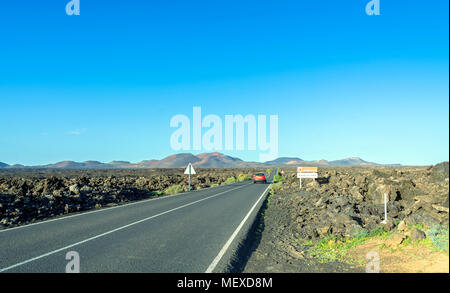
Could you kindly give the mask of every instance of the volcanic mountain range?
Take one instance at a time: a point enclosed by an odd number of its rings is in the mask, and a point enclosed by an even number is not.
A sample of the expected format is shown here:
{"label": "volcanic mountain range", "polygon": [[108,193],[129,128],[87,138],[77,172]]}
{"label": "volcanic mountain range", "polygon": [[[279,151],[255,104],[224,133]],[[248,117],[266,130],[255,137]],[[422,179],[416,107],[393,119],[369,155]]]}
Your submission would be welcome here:
{"label": "volcanic mountain range", "polygon": [[87,161],[83,162],[65,161],[52,164],[36,166],[10,165],[0,162],[0,168],[33,168],[56,169],[106,169],[139,168],[180,168],[185,167],[190,163],[199,168],[229,168],[250,167],[273,166],[295,166],[300,165],[323,166],[374,166],[379,164],[365,161],[359,158],[355,157],[332,161],[321,160],[315,161],[306,161],[296,157],[281,157],[274,160],[261,163],[244,161],[238,158],[226,155],[218,152],[212,153],[203,153],[196,155],[189,153],[181,153],[172,155],[160,160],[145,160],[138,163],[132,163],[125,161],[113,161],[108,163],[104,163],[97,161]]}

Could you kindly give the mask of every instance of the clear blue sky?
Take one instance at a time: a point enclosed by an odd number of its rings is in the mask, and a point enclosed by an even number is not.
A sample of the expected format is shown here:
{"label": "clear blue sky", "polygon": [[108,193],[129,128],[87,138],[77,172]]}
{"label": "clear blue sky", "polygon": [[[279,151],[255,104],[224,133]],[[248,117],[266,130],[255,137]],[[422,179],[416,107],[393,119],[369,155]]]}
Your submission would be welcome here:
{"label": "clear blue sky", "polygon": [[[449,6],[449,1],[381,0],[381,16],[366,16],[365,11],[366,0],[319,1],[281,0],[169,0],[147,1],[81,0],[81,16],[65,15],[66,0],[30,1],[2,0],[0,4],[0,161],[11,164],[19,163],[28,165],[45,164],[63,160],[136,161],[155,158],[159,159],[171,154],[170,137],[174,129],[169,126],[170,117],[177,114],[192,116],[192,106],[201,106],[204,114],[215,114],[222,117],[226,114],[277,114],[279,118],[279,156],[296,156],[308,160],[324,159],[331,160],[354,156],[379,163],[432,164],[449,159]],[[258,160],[258,151],[236,151],[228,153],[247,160]]]}

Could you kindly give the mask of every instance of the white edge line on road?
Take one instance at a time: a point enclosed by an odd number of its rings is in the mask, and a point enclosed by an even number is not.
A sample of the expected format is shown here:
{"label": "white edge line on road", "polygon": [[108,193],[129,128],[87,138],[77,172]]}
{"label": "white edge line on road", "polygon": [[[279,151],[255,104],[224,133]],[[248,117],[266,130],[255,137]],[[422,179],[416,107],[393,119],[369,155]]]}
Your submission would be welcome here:
{"label": "white edge line on road", "polygon": [[236,229],[222,248],[219,253],[212,262],[206,270],[205,273],[212,273],[221,259],[228,249],[236,237],[255,208],[260,201],[265,195],[271,184],[264,190],[264,191],[244,218]]}
{"label": "white edge line on road", "polygon": [[63,216],[56,218],[37,222],[10,228],[0,230],[0,233],[11,231],[19,229],[52,222],[62,220],[69,219],[75,217],[86,215],[94,213],[108,211],[113,209],[127,207],[138,204],[145,203],[151,201],[170,198],[178,196],[185,194],[191,193],[191,194],[196,192],[203,191],[214,188],[226,186],[227,185],[220,185],[218,186],[210,187],[202,189],[197,190],[193,190],[189,192],[185,192],[177,194],[171,195],[162,196],[162,197],[148,199],[135,201],[112,207],[103,208],[98,210],[88,211],[78,213],[78,214]]}
{"label": "white edge line on road", "polygon": [[109,231],[103,233],[86,239],[64,247],[57,249],[41,255],[4,268],[0,269],[0,273],[20,266],[28,263],[48,256],[68,249],[73,247],[87,242],[107,235],[132,226],[143,222],[157,217],[191,205],[216,197],[223,194],[246,186],[251,184],[246,184],[226,191],[224,191],[216,194],[193,202],[183,205],[149,217],[131,223]]}

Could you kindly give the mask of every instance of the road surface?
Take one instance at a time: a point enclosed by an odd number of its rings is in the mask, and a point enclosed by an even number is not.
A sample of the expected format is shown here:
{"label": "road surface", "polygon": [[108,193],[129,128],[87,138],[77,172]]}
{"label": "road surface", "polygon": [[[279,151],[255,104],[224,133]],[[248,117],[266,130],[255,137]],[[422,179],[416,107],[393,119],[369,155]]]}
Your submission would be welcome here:
{"label": "road surface", "polygon": [[230,185],[220,186],[176,195],[141,201],[125,205],[83,213],[20,227],[0,231],[0,273],[64,273],[68,263],[74,260],[68,253],[73,251],[79,254],[79,268],[81,273],[110,272],[173,272],[186,273],[209,272],[221,272],[225,271],[240,241],[244,238],[268,192],[269,184],[253,184],[250,180]]}

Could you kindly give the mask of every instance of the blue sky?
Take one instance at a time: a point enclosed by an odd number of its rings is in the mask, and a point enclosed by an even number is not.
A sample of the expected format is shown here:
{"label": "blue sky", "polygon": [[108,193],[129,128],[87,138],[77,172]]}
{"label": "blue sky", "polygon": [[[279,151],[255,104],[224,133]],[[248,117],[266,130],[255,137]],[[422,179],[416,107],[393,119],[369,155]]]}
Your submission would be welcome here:
{"label": "blue sky", "polygon": [[[64,9],[68,0],[26,1],[3,0],[0,5],[0,162],[36,165],[64,160],[97,161],[159,159],[171,154],[170,137],[174,130],[168,125],[172,116],[182,114],[192,117],[192,106],[201,106],[203,114],[279,115],[279,156],[296,156],[306,160],[333,159],[357,156],[369,161],[418,165],[434,164],[449,159],[449,76],[448,1],[380,0],[381,16],[367,16],[365,11],[366,0],[326,1],[274,0],[170,0],[146,1],[80,0],[81,16],[67,16]],[[259,151],[226,152],[246,160],[258,160]]]}

